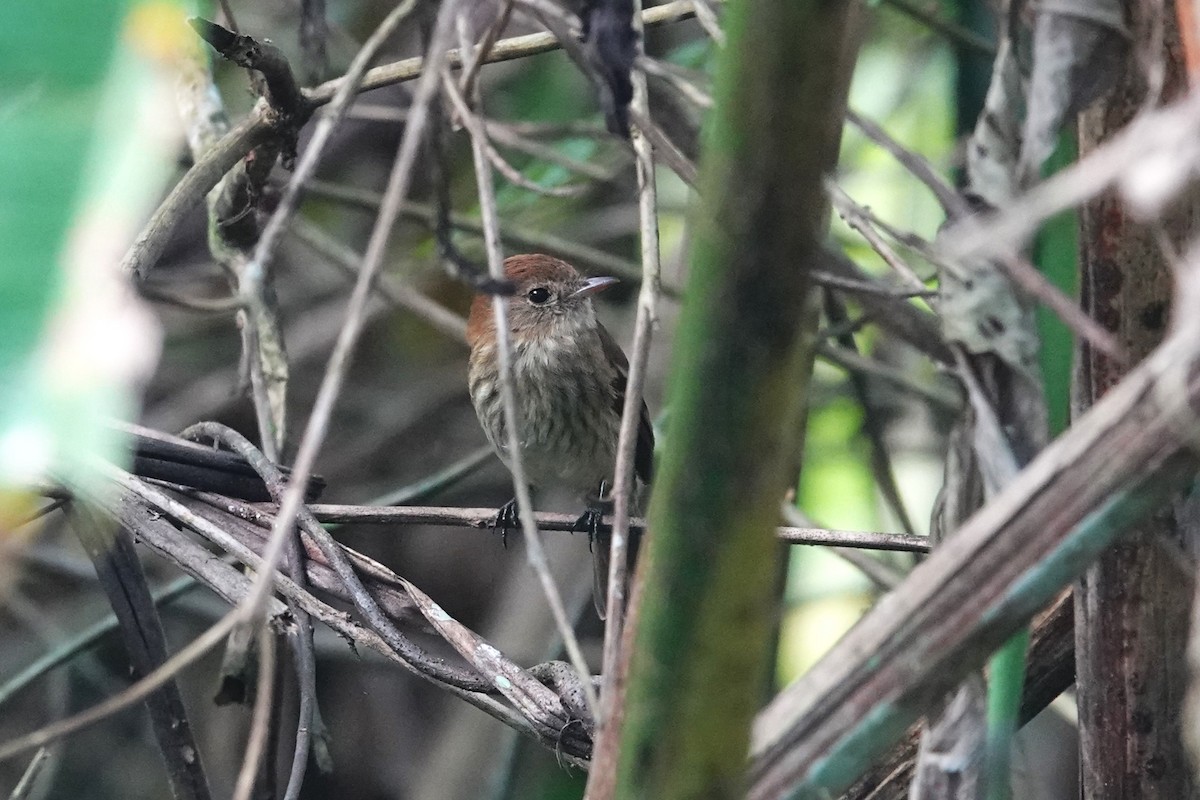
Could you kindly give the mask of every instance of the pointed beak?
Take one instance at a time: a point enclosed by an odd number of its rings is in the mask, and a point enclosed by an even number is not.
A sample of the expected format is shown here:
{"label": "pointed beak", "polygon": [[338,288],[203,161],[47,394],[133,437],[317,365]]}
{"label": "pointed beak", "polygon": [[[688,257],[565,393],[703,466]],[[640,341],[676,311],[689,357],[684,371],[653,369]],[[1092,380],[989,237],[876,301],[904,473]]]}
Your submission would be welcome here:
{"label": "pointed beak", "polygon": [[592,296],[619,282],[618,278],[610,277],[593,277],[585,280],[580,287],[570,295],[570,299],[579,299]]}

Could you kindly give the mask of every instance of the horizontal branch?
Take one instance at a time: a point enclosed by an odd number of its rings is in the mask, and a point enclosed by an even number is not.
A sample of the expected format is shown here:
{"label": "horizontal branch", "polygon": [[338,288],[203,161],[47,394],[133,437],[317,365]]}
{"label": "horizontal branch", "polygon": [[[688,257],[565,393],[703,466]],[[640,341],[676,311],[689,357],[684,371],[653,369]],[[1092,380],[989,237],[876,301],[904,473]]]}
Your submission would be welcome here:
{"label": "horizontal branch", "polygon": [[[486,57],[484,63],[495,63],[517,59],[560,49],[560,43],[552,32],[539,32],[505,39],[496,42]],[[365,91],[415,79],[422,73],[425,61],[424,57],[419,56],[376,67],[368,71],[359,91]],[[675,0],[668,3],[650,8],[642,12],[643,26],[652,27],[695,17],[694,3],[690,0]],[[330,101],[343,79],[339,78],[322,84],[308,91],[310,101],[320,104]],[[447,51],[444,62],[451,68],[461,68],[463,63],[461,51],[457,48]]]}
{"label": "horizontal branch", "polygon": [[[436,525],[484,530],[492,530],[498,510],[489,508],[363,506],[328,504],[313,504],[308,507],[320,522],[331,523],[414,525]],[[780,540],[790,544],[807,545],[824,545],[894,551],[928,552],[928,542],[925,536],[796,527],[781,527],[776,531]],[[540,530],[562,532],[576,532],[577,515],[557,513],[537,513],[536,518]],[[271,504],[245,504],[230,500],[222,508],[243,517],[234,507],[240,506],[271,516],[276,508]],[[631,518],[631,528],[636,531],[644,530],[644,519]],[[602,524],[609,525],[612,519],[606,517]]]}

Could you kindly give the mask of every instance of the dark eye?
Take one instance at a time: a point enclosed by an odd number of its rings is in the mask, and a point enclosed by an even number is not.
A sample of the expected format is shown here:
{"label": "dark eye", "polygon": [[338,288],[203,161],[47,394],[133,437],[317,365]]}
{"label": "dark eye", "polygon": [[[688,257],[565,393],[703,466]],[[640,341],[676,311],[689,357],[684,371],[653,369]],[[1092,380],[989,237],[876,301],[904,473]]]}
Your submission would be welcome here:
{"label": "dark eye", "polygon": [[540,305],[544,304],[550,300],[551,294],[549,290],[543,287],[537,287],[532,289],[527,293],[527,297],[530,302],[536,305]]}

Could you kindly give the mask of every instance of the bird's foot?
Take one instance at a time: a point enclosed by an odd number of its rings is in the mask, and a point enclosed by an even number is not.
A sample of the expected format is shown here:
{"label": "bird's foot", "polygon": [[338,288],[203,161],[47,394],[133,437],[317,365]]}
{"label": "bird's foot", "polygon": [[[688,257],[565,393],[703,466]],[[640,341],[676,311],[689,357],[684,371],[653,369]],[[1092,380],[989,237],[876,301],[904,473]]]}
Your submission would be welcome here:
{"label": "bird's foot", "polygon": [[507,549],[507,534],[510,529],[519,530],[520,524],[517,499],[513,498],[501,507],[491,525],[493,532],[499,532],[503,547]]}
{"label": "bird's foot", "polygon": [[586,509],[572,525],[571,532],[587,532],[589,539],[589,550],[600,533],[604,516],[612,512],[612,501],[604,496],[590,499]]}

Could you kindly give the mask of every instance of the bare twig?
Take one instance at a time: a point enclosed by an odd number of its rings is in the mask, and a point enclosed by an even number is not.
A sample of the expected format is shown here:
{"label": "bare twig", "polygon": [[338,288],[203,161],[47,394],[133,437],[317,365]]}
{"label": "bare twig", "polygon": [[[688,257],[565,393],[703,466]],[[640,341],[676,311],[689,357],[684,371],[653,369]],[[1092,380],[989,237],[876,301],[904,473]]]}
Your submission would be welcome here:
{"label": "bare twig", "polygon": [[[250,590],[249,579],[239,571],[211,557],[211,553],[188,538],[178,536],[163,513],[127,494],[115,513],[123,520],[133,519],[140,527],[144,542],[161,555],[202,580],[230,603],[238,603]],[[403,658],[375,632],[355,622],[346,614],[317,599],[283,575],[276,574],[276,588],[288,599],[296,601],[310,614],[350,641],[376,651],[411,674],[426,680],[432,679]],[[261,563],[255,553],[263,549],[265,534],[233,517],[223,515],[218,523],[208,516],[198,515],[189,507],[168,499],[166,513],[213,541],[223,541],[222,546],[239,553],[243,563],[255,565]],[[575,763],[577,755],[587,755],[586,739],[572,735],[558,736],[562,722],[555,718],[539,717],[536,727],[491,697],[434,680],[439,687],[477,707],[508,725],[546,744],[560,743],[571,755],[568,759]],[[379,576],[380,586],[399,587],[401,580],[380,565],[348,550],[358,564]],[[310,583],[321,583],[321,571],[314,569],[317,560],[311,550],[307,562]],[[350,599],[342,585],[334,582],[322,583],[323,589],[342,599]],[[283,605],[273,600],[272,611],[283,612]],[[242,543],[242,534],[249,534],[249,547]],[[269,519],[264,527],[270,529]],[[161,504],[161,496],[154,502]]]}
{"label": "bare twig", "polygon": [[901,144],[891,136],[880,126],[873,121],[861,115],[849,108],[846,113],[846,119],[863,133],[869,139],[884,149],[932,192],[948,218],[957,218],[970,212],[966,202],[937,172],[926,159]]}
{"label": "bare twig", "polygon": [[208,314],[225,314],[234,313],[245,308],[245,303],[243,299],[234,295],[221,298],[211,298],[189,297],[172,290],[142,282],[136,286],[138,293],[149,300],[166,304],[189,311]]}
{"label": "bare twig", "polygon": [[[437,525],[490,531],[498,510],[493,508],[367,506],[324,504],[313,504],[308,507],[321,523],[351,523],[363,525]],[[776,531],[779,539],[790,544],[805,545],[826,545],[895,551],[927,552],[928,548],[927,536],[852,531],[805,527],[781,527]],[[272,516],[277,508],[270,504],[249,504],[227,498],[221,498],[223,508],[251,521],[264,515]],[[545,512],[534,515],[540,530],[570,533],[578,515]],[[644,532],[645,520],[633,516],[630,520],[631,531]],[[610,525],[614,522],[610,517],[603,524]]]}
{"label": "bare twig", "polygon": [[708,36],[719,46],[725,46],[725,33],[720,27],[720,23],[715,10],[710,0],[697,0],[694,5],[697,20]]}
{"label": "bare twig", "polygon": [[0,744],[0,761],[43,746],[94,724],[139,702],[170,680],[181,670],[193,663],[222,642],[239,622],[243,612],[236,608],[152,672],[123,691],[84,711],[7,742]]}
{"label": "bare twig", "polygon": [[329,107],[319,118],[309,143],[300,159],[272,217],[264,227],[248,269],[249,274],[262,281],[269,272],[271,260],[286,228],[299,203],[301,193],[306,183],[314,173],[335,130],[344,118],[351,101],[357,92],[367,69],[374,60],[379,50],[403,20],[415,8],[416,0],[406,0],[394,8],[378,26],[355,56],[345,76],[339,80],[337,89],[329,101]]}
{"label": "bare twig", "polygon": [[497,40],[507,26],[510,19],[514,4],[514,0],[503,0],[495,19],[486,31],[475,52],[466,65],[460,78],[459,87],[463,96],[472,97],[475,92],[475,83],[481,67],[487,60]]}
{"label": "bare twig", "polygon": [[262,75],[266,86],[266,99],[278,114],[304,116],[309,112],[309,102],[303,95],[296,81],[286,56],[276,47],[268,41],[260,42],[249,36],[236,33],[202,18],[194,17],[187,21],[197,33],[224,58],[244,68],[254,70]]}
{"label": "bare twig", "polygon": [[416,502],[451,486],[473,473],[492,458],[494,452],[489,445],[484,445],[444,468],[426,477],[376,498],[373,505],[398,506]]}
{"label": "bare twig", "polygon": [[[863,412],[862,427],[871,446],[871,466],[877,486],[906,533],[914,534],[915,530],[901,496],[886,443],[882,416],[877,413],[865,372],[850,370],[848,374],[853,392]],[[824,295],[826,316],[831,325],[843,325],[849,320],[844,304],[833,293],[826,291]],[[844,332],[837,337],[840,347],[850,353],[859,354],[858,344],[851,332]]]}
{"label": "bare twig", "polygon": [[50,752],[48,748],[42,747],[36,752],[9,796],[9,800],[24,800],[31,794],[36,782],[49,758]]}
{"label": "bare twig", "polygon": [[236,164],[250,151],[274,135],[273,123],[265,103],[261,103],[251,115],[234,127],[200,157],[171,190],[167,197],[158,208],[122,260],[122,270],[140,282],[150,267],[157,263],[170,241],[171,236],[180,223]]}
{"label": "bare twig", "polygon": [[826,181],[831,201],[839,214],[849,227],[860,234],[868,244],[892,270],[896,272],[914,291],[923,291],[928,288],[926,284],[911,266],[906,263],[874,229],[864,208],[851,198],[834,181]]}
{"label": "bare twig", "polygon": [[[51,650],[35,660],[0,686],[0,706],[39,678],[72,659],[117,629],[118,622],[114,613],[60,643]],[[152,593],[152,601],[158,606],[166,605],[199,585],[193,578],[185,577],[173,581]]]}
{"label": "bare twig", "polygon": [[268,735],[273,701],[276,648],[275,639],[264,619],[258,630],[257,637],[260,658],[259,671],[250,732],[243,761],[232,796],[233,800],[249,800],[264,752]]}
{"label": "bare twig", "polygon": [[660,162],[669,167],[681,180],[693,189],[698,188],[698,167],[667,135],[663,130],[649,115],[635,109],[631,113],[631,119],[644,133],[651,143]]}
{"label": "bare twig", "polygon": [[[590,266],[607,274],[629,280],[640,280],[640,269],[631,262],[598,249],[553,235],[510,223],[502,223],[501,239],[535,251],[559,255],[573,264]],[[311,193],[369,209],[377,209],[382,198],[379,193],[347,186],[314,180],[310,187]],[[401,215],[424,222],[432,227],[437,224],[437,212],[430,204],[409,201],[401,209]],[[483,237],[482,222],[453,212],[448,220],[453,227]],[[678,287],[664,287],[664,295],[675,298],[681,296]]]}
{"label": "bare twig", "polygon": [[[619,171],[601,165],[575,159],[565,155],[556,148],[531,139],[520,133],[510,126],[489,120],[484,126],[490,139],[495,142],[538,159],[564,168],[597,181],[609,183],[618,181]],[[617,154],[622,157],[625,151],[621,150]]]}
{"label": "bare twig", "polygon": [[680,94],[699,108],[708,109],[712,107],[712,97],[706,90],[698,86],[674,66],[668,62],[643,55],[638,58],[637,64],[648,75],[653,75],[660,78],[674,87]]}
{"label": "bare twig", "polygon": [[[412,288],[387,275],[381,275],[373,288],[392,304],[410,311],[453,340],[465,343],[466,323],[463,317],[439,304]],[[361,269],[362,258],[350,248],[307,221],[297,220],[292,225],[291,232],[298,239],[325,257],[335,266],[348,276],[357,277]]]}
{"label": "bare twig", "polygon": [[447,71],[443,78],[444,95],[449,98],[459,120],[470,132],[473,139],[480,142],[485,157],[498,172],[512,184],[541,195],[552,197],[571,197],[579,195],[586,187],[579,185],[570,185],[558,187],[543,186],[527,178],[518,170],[506,161],[491,143],[481,117],[471,111],[461,93],[456,82]]}
{"label": "bare twig", "polygon": [[[312,621],[309,613],[294,600],[289,602],[289,608],[295,623],[295,632],[290,638],[296,652],[296,666],[299,695],[299,708],[292,764],[284,796],[286,800],[295,800],[299,795],[305,775],[312,742],[312,732],[322,727],[316,695],[316,665]],[[273,498],[278,500],[283,492],[284,476],[265,455],[239,434],[222,426],[210,423],[188,430],[207,436],[232,448],[257,472]],[[287,542],[287,558],[290,577],[302,590],[306,585],[306,576],[299,530]],[[264,635],[261,631],[257,637],[261,645]],[[265,658],[258,669],[266,670]],[[184,432],[183,437],[188,438],[189,432]]]}
{"label": "bare twig", "polygon": [[945,18],[934,10],[939,7],[934,4],[923,6],[914,0],[884,0],[884,4],[889,6],[906,15],[945,37],[956,45],[989,56],[995,56],[996,52],[995,44],[971,30]]}
{"label": "bare twig", "polygon": [[[661,275],[657,199],[653,152],[645,131],[636,123],[631,129],[631,139],[636,158],[639,193],[638,198],[642,276],[629,369],[626,382],[613,479],[614,519],[610,543],[609,573],[607,577],[607,607],[603,661],[605,708],[601,723],[610,718],[616,696],[612,683],[616,676],[625,609],[630,543],[630,520],[635,504],[634,456],[637,444],[651,339],[657,320],[657,307]],[[631,111],[635,119],[650,116],[645,72],[640,63],[632,71],[633,95]],[[634,31],[640,51],[643,47],[643,33],[640,22],[641,3],[634,0]]]}
{"label": "bare twig", "polygon": [[[540,32],[497,41],[483,63],[494,63],[526,57],[559,49],[563,45],[553,33]],[[361,92],[414,79],[426,69],[426,57],[414,57],[378,67],[368,71],[361,85]],[[644,25],[651,27],[692,18],[695,13],[692,0],[674,0],[645,10],[642,15]],[[341,79],[336,79],[314,88],[309,94],[309,98],[317,103],[327,102],[336,90]],[[436,54],[451,68],[461,67],[463,62],[461,50],[454,49],[442,54]]]}
{"label": "bare twig", "polygon": [[[856,568],[866,577],[882,590],[887,591],[898,585],[903,579],[904,575],[894,568],[858,548],[835,546],[831,546],[828,550]],[[783,519],[792,525],[808,526],[812,524],[793,503],[785,502],[781,504]]]}
{"label": "bare twig", "polygon": [[69,501],[69,497],[55,497],[44,506],[17,519],[12,525],[12,531],[30,524],[50,514],[66,505]]}
{"label": "bare twig", "polygon": [[[559,590],[550,572],[534,513],[529,485],[525,475],[521,452],[522,428],[517,409],[513,375],[511,331],[508,320],[508,299],[494,294],[492,298],[499,362],[500,387],[513,482],[522,529],[527,545],[528,560],[540,582],[572,665],[578,673],[588,706],[594,720],[598,712],[598,701],[587,664],[566,613]],[[487,156],[485,134],[469,127],[489,273],[496,282],[505,280],[497,210],[490,167]],[[452,82],[447,81],[447,89],[451,88]]]}
{"label": "bare twig", "polygon": [[962,403],[958,395],[935,384],[926,385],[917,381],[908,373],[846,349],[822,342],[817,345],[818,355],[831,363],[848,370],[853,370],[885,380],[902,389],[918,395],[948,411],[955,412],[961,408]]}
{"label": "bare twig", "polygon": [[[157,668],[128,688],[85,711],[0,745],[0,760],[43,746],[57,739],[87,727],[143,699],[174,678],[178,672],[197,660],[226,638],[236,626],[260,617],[270,597],[273,577],[281,554],[288,525],[273,528],[261,559],[253,557],[258,573],[250,590],[237,607]],[[100,461],[96,469],[120,483],[131,477]],[[297,479],[290,485],[303,487],[304,479]]]}
{"label": "bare twig", "polygon": [[[943,337],[937,318],[904,300],[876,292],[858,292],[848,289],[854,293],[858,302],[884,330],[907,343],[926,355],[938,364],[949,365],[953,363],[953,356]],[[821,271],[849,281],[871,284],[876,283],[876,279],[839,251],[825,249],[820,263]]]}

